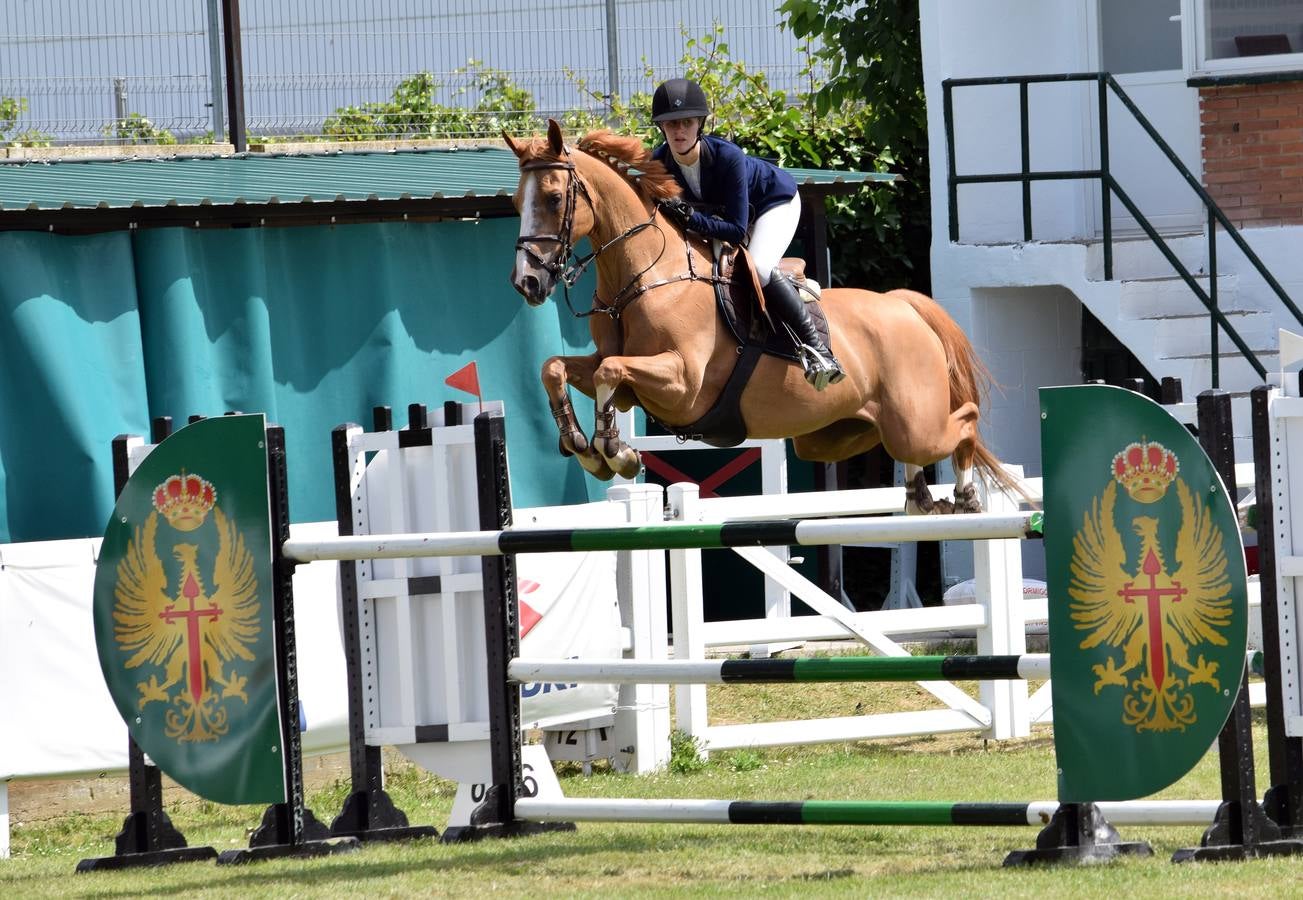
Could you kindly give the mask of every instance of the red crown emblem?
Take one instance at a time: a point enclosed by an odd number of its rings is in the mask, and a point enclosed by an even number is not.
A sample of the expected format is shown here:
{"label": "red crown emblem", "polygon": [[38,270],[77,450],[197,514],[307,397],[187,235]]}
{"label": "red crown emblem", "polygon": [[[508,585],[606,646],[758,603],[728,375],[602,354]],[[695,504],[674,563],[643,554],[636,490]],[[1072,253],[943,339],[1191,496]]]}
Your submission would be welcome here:
{"label": "red crown emblem", "polygon": [[1131,497],[1140,503],[1153,503],[1163,496],[1179,471],[1179,462],[1175,454],[1157,442],[1142,441],[1130,444],[1115,456],[1112,463],[1113,475],[1117,482],[1122,485]]}
{"label": "red crown emblem", "polygon": [[163,515],[174,528],[181,531],[193,531],[201,525],[215,504],[216,496],[215,488],[210,482],[194,474],[186,475],[183,470],[180,475],[172,475],[156,488],[153,495],[153,504],[156,510]]}

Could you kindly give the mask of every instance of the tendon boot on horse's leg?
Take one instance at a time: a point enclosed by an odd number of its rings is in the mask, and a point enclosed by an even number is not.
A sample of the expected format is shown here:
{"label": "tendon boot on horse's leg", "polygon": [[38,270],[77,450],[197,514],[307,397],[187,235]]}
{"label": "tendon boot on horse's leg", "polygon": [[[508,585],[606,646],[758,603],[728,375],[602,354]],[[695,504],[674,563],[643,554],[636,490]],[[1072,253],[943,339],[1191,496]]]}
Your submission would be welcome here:
{"label": "tendon boot on horse's leg", "polygon": [[559,431],[558,449],[562,456],[575,456],[585,470],[600,480],[610,480],[614,474],[607,462],[597,453],[579,428],[570,399],[568,395],[560,404],[552,406],[552,412]]}
{"label": "tendon boot on horse's leg", "polygon": [[[616,411],[613,403],[608,400],[596,410],[593,443],[597,451],[615,473],[624,478],[635,478],[642,469],[640,454],[621,439],[615,419]],[[599,396],[603,392],[599,389]]]}
{"label": "tendon boot on horse's leg", "polygon": [[819,391],[844,379],[845,374],[840,364],[817,331],[795,285],[784,275],[775,268],[763,290],[767,309],[782,322],[793,336],[803,365],[806,380]]}
{"label": "tendon boot on horse's leg", "polygon": [[946,499],[934,500],[931,494],[922,467],[905,464],[905,488],[906,496],[905,513],[911,515],[927,515],[950,514],[955,508],[953,503]]}
{"label": "tendon boot on horse's leg", "polygon": [[957,471],[954,499],[954,513],[982,513],[982,507],[973,478],[973,468],[970,466]]}

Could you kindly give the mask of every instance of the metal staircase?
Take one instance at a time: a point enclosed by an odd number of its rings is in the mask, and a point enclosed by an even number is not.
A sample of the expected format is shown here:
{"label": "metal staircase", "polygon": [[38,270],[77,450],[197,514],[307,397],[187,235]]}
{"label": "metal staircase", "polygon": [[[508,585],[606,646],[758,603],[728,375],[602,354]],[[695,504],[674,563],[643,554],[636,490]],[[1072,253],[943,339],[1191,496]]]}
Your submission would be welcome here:
{"label": "metal staircase", "polygon": [[[1073,74],[954,79],[942,82],[947,146],[950,241],[959,243],[958,187],[963,184],[1018,183],[1022,187],[1023,263],[1035,270],[1082,273],[1079,280],[1069,277],[1065,286],[1135,355],[1155,379],[1180,378],[1188,398],[1209,387],[1245,394],[1277,367],[1277,330],[1303,326],[1303,314],[1240,233],[1109,73]],[[1161,236],[1109,170],[1108,111],[1111,91],[1202,201],[1208,220],[1203,233],[1178,236]],[[1100,167],[1086,170],[1033,171],[1030,162],[1029,88],[1036,83],[1096,82]],[[954,134],[954,89],[1014,84],[1020,89],[1021,171],[983,174],[957,174]],[[1099,180],[1101,240],[1085,243],[1033,243],[1031,186],[1035,181]],[[1116,239],[1112,231],[1112,203],[1116,197],[1145,233],[1141,239]],[[1219,268],[1218,249],[1229,239],[1239,250],[1238,272]],[[1242,277],[1267,288],[1255,294],[1240,289]],[[1248,436],[1247,403],[1245,407],[1241,434]]]}

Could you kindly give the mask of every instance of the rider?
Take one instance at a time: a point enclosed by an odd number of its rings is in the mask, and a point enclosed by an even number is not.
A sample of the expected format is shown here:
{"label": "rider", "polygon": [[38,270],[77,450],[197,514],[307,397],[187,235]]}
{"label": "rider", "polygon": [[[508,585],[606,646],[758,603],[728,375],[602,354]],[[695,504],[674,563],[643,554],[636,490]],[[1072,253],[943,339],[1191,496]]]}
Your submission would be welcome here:
{"label": "rider", "polygon": [[660,84],[653,97],[652,114],[666,141],[654,151],[652,157],[664,163],[691,200],[718,210],[710,217],[678,198],[661,202],[662,211],[682,228],[739,246],[747,243],[763,290],[767,309],[778,317],[794,335],[806,379],[818,391],[845,378],[843,369],[819,335],[794,284],[775,267],[794,236],[800,215],[800,201],[794,179],[776,166],[746,154],[740,147],[724,139],[702,133],[710,112],[706,96],[698,83],[679,77]]}

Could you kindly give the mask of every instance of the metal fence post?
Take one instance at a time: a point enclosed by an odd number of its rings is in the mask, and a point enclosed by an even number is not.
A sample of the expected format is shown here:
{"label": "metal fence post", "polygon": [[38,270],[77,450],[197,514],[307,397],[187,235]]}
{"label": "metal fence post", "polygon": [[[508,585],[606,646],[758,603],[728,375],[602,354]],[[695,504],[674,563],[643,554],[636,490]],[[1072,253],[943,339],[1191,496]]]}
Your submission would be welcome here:
{"label": "metal fence post", "polygon": [[221,17],[218,0],[207,0],[207,29],[209,56],[210,94],[210,119],[214,142],[221,142],[225,130],[223,96]]}
{"label": "metal fence post", "polygon": [[247,140],[245,122],[243,88],[243,68],[240,21],[239,0],[221,0],[224,24],[223,35],[223,47],[225,58],[227,105],[229,112],[229,139],[237,153],[247,152]]}
{"label": "metal fence post", "polygon": [[608,114],[608,122],[613,125],[617,124],[614,112],[614,104],[619,92],[619,54],[618,49],[619,39],[617,15],[617,0],[606,0],[605,4],[606,12],[606,33],[608,76],[608,90],[607,94]]}

